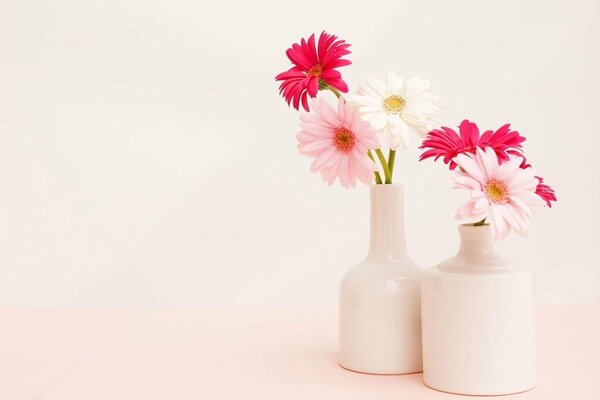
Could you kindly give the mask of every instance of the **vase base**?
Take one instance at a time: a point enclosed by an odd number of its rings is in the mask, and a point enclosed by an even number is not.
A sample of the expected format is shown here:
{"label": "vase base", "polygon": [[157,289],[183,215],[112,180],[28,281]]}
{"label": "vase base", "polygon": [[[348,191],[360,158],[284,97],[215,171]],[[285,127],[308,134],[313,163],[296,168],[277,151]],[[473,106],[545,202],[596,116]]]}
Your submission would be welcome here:
{"label": "vase base", "polygon": [[380,375],[384,376],[403,375],[407,375],[421,373],[423,370],[405,371],[389,371],[391,372],[385,371],[370,371],[353,368],[345,366],[341,363],[338,362],[338,364],[341,368],[351,372],[369,375]]}
{"label": "vase base", "polygon": [[429,388],[436,391],[455,395],[476,396],[484,396],[488,397],[503,396],[508,396],[527,392],[536,388],[537,385],[535,385],[525,389],[520,389],[508,391],[504,391],[500,393],[496,392],[490,392],[476,391],[476,392],[449,390],[439,389],[430,385],[423,378],[423,384]]}

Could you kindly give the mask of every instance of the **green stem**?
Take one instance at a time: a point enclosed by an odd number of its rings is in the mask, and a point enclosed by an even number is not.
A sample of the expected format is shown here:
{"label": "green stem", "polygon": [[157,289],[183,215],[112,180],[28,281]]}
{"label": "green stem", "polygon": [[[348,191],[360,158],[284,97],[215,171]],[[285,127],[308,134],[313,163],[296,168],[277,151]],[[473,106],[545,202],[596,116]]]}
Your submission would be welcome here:
{"label": "green stem", "polygon": [[483,226],[485,224],[486,218],[481,219],[483,220],[474,223],[473,226]]}
{"label": "green stem", "polygon": [[337,98],[341,98],[341,94],[338,90],[331,86],[325,81],[321,79],[319,79],[318,84],[318,89],[321,90],[329,90],[335,94]]}
{"label": "green stem", "polygon": [[391,149],[389,150],[388,163],[390,174],[390,181],[393,177],[394,167],[395,161],[396,151]]}
{"label": "green stem", "polygon": [[375,151],[378,157],[384,172],[385,180],[385,184],[390,184],[392,183],[390,171],[388,165],[382,152],[381,149],[376,149]]}
{"label": "green stem", "polygon": [[342,97],[341,96],[341,93],[336,89],[329,85],[328,85],[327,89],[328,89],[333,92],[336,96],[338,98]]}
{"label": "green stem", "polygon": [[[382,184],[382,180],[379,171],[374,171],[375,179],[376,184]],[[373,156],[371,151],[369,149],[367,155],[375,162],[375,160]]]}

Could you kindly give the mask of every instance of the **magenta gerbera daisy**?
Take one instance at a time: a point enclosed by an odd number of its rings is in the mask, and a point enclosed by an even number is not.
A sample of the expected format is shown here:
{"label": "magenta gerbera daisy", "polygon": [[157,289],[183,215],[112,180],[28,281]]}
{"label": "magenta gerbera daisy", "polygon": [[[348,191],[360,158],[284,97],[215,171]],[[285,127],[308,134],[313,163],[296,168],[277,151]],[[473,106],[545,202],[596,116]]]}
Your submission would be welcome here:
{"label": "magenta gerbera daisy", "polygon": [[338,40],[337,36],[321,32],[317,43],[315,43],[315,34],[311,35],[308,40],[302,39],[300,43],[293,44],[286,52],[287,56],[294,66],[287,71],[277,75],[275,79],[282,82],[280,86],[280,92],[286,100],[289,106],[293,101],[293,107],[298,110],[301,102],[304,110],[309,111],[308,96],[315,98],[319,89],[319,83],[326,84],[341,92],[348,93],[348,85],[342,80],[340,72],[335,68],[350,65],[351,61],[341,58],[351,52],[347,49],[351,46],[343,40]]}
{"label": "magenta gerbera daisy", "polygon": [[557,198],[553,188],[545,183],[542,177],[536,176],[539,182],[536,188],[536,194],[542,198],[550,209],[552,206],[551,201],[557,202]]}
{"label": "magenta gerbera daisy", "polygon": [[332,185],[338,178],[343,187],[355,187],[357,179],[366,184],[370,184],[377,168],[374,162],[369,156],[368,151],[379,147],[376,134],[369,123],[360,119],[357,108],[348,104],[342,99],[338,100],[337,110],[324,99],[314,99],[311,104],[312,112],[301,114],[301,131],[297,134],[298,146],[301,154],[314,158],[311,168],[311,173],[320,172],[322,179]]}
{"label": "magenta gerbera daisy", "polygon": [[475,123],[465,120],[459,126],[459,135],[453,129],[446,127],[435,129],[429,132],[420,149],[426,150],[420,155],[420,161],[434,157],[434,161],[442,156],[444,163],[448,164],[451,170],[455,169],[457,165],[455,159],[457,155],[466,153],[475,154],[477,147],[483,148],[488,147],[494,150],[500,163],[508,161],[511,155],[516,156],[521,158],[521,167],[527,167],[525,157],[522,151],[522,143],[527,139],[520,135],[518,131],[510,131],[510,124],[506,124],[495,131],[489,130],[480,135],[478,126]]}

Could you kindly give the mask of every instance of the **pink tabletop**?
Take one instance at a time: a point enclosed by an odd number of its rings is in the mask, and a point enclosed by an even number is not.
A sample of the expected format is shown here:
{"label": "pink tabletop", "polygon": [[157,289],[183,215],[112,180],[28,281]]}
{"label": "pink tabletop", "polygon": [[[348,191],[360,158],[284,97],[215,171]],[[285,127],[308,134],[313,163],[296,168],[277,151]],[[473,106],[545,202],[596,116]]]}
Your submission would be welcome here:
{"label": "pink tabletop", "polygon": [[[446,394],[425,388],[420,374],[397,376],[377,376],[348,372],[336,364],[337,328],[337,312],[320,310],[218,311],[194,310],[111,310],[3,309],[0,313],[0,400],[39,400],[228,399],[247,398],[299,400],[405,399],[410,400],[445,399],[474,399],[478,397]],[[538,309],[538,334],[539,386],[531,391],[501,398],[527,399],[600,400],[600,304],[581,305],[543,305]]]}

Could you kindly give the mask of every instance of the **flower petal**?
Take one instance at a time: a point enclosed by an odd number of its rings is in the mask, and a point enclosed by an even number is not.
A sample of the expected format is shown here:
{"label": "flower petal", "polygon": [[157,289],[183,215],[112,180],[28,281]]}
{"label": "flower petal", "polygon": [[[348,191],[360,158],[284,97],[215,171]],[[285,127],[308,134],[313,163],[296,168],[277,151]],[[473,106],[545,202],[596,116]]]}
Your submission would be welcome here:
{"label": "flower petal", "polygon": [[485,179],[484,173],[482,172],[480,167],[476,161],[470,156],[465,154],[458,154],[455,160],[460,167],[464,169],[467,173],[479,182],[483,183]]}

